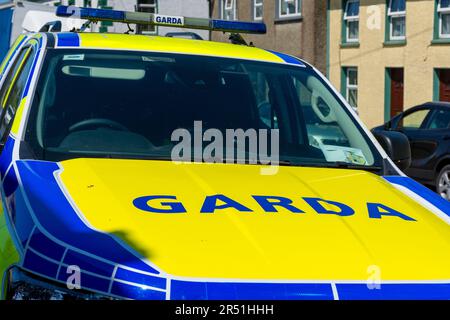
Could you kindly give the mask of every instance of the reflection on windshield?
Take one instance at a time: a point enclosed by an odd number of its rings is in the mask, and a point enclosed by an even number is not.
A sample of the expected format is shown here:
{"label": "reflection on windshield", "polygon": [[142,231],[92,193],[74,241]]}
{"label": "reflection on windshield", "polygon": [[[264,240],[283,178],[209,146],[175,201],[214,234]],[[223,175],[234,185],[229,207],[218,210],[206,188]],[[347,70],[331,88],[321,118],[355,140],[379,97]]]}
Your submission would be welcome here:
{"label": "reflection on windshield", "polygon": [[[310,68],[232,59],[169,54],[87,50],[58,50],[49,50],[37,90],[40,98],[34,100],[27,140],[37,155],[43,159],[54,161],[80,157],[104,157],[158,159],[169,159],[178,141],[173,141],[173,133],[182,128],[191,135],[192,149],[196,140],[195,123],[201,121],[201,148],[207,148],[214,139],[203,139],[205,133],[212,129],[226,137],[227,130],[242,130],[245,134],[253,130],[258,134],[266,129],[268,141],[277,131],[279,159],[295,165],[307,163],[325,164],[332,163],[345,163],[362,166],[380,165],[379,155],[334,94]],[[237,148],[238,143],[225,145],[225,139],[224,144],[214,150],[224,159],[229,158],[229,148]],[[258,140],[256,151],[248,142],[243,154],[259,153],[260,144]],[[276,150],[269,146],[268,153]],[[198,161],[192,153],[192,161]]]}

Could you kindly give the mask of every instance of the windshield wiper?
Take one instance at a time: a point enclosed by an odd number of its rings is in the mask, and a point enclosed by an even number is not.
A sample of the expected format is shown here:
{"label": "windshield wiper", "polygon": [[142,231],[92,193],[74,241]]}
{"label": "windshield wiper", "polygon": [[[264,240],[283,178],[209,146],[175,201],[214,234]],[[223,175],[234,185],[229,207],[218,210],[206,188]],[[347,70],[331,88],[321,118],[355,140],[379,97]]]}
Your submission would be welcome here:
{"label": "windshield wiper", "polygon": [[297,164],[293,164],[304,167],[325,168],[347,169],[354,170],[362,170],[372,172],[379,172],[383,170],[383,167],[379,166],[372,166],[358,165],[345,162],[343,162],[337,161],[339,162],[319,163]]}
{"label": "windshield wiper", "polygon": [[257,163],[250,163],[248,159],[247,160],[246,158],[244,163],[238,163],[236,162],[240,160],[238,159],[227,159],[229,158],[220,159],[208,158],[210,159],[206,159],[202,162],[209,163],[214,163],[214,160],[217,160],[216,163],[232,164],[259,165],[263,165],[272,166],[276,165],[283,166],[291,166],[293,165],[291,161],[285,160],[278,160],[277,163],[262,164],[259,160]]}

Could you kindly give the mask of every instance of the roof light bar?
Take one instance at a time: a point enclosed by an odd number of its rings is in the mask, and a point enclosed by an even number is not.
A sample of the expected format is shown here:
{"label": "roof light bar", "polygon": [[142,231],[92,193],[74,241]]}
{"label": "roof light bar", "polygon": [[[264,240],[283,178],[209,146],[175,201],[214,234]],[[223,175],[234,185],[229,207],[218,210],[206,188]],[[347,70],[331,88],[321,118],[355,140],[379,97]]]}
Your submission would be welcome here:
{"label": "roof light bar", "polygon": [[234,21],[200,18],[194,18],[179,16],[175,16],[155,14],[140,12],[133,12],[102,9],[86,8],[71,6],[57,6],[56,15],[61,17],[82,19],[95,22],[102,21],[119,22],[129,24],[137,24],[161,26],[167,26],[183,28],[198,29],[236,33],[266,34],[266,25],[262,23]]}

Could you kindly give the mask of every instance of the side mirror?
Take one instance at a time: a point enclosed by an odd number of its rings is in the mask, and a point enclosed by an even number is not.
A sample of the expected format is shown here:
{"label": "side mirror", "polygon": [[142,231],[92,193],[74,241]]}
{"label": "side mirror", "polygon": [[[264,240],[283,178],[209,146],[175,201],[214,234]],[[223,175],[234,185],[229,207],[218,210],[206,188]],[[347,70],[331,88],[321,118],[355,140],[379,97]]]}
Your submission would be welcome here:
{"label": "side mirror", "polygon": [[373,132],[375,137],[391,159],[402,171],[410,167],[412,158],[410,145],[407,136],[400,132],[396,131],[380,131],[378,132]]}

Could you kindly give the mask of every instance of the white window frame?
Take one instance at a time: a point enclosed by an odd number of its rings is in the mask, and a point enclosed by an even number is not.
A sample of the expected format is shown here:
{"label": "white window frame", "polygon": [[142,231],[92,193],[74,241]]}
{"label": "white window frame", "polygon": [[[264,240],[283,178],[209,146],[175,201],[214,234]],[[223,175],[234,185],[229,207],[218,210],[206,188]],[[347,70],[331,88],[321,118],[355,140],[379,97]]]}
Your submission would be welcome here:
{"label": "white window frame", "polygon": [[[356,90],[357,94],[357,100],[358,98],[358,68],[356,67],[347,67],[345,71],[346,73],[346,99],[350,105],[350,90]],[[351,71],[356,72],[356,85],[354,84],[350,84],[350,75],[349,75]],[[356,110],[358,107],[358,100],[356,103],[356,107],[352,106],[352,108]]]}
{"label": "white window frame", "polygon": [[[389,0],[388,14],[389,24],[389,29],[390,27],[389,34],[389,39],[392,40],[405,40],[406,38],[406,0],[405,1],[405,10],[403,11],[396,11],[394,12],[390,9],[392,9],[393,0]],[[394,36],[393,33],[393,19],[395,19],[396,18],[403,18],[405,22],[405,34],[402,36]]]}
{"label": "white window frame", "polygon": [[[343,18],[346,25],[346,37],[345,42],[351,43],[355,43],[359,42],[359,18],[360,8],[359,8],[357,16],[347,16],[348,8],[351,2],[352,3],[358,3],[359,7],[360,5],[360,1],[358,0],[348,0],[344,9],[344,16]],[[354,38],[354,39],[349,38],[349,22],[358,22],[358,38]]]}
{"label": "white window frame", "polygon": [[220,9],[221,19],[226,20],[225,15],[226,11],[232,11],[233,13],[233,21],[237,20],[237,19],[236,0],[221,0],[220,3]]}
{"label": "white window frame", "polygon": [[437,11],[439,22],[439,38],[446,39],[450,39],[450,33],[448,34],[444,34],[442,33],[443,29],[443,19],[442,19],[444,15],[450,15],[450,7],[444,8],[441,7],[441,0],[438,0],[438,4]]}
{"label": "white window frame", "polygon": [[[278,0],[278,17],[280,18],[284,18],[301,17],[302,13],[302,0]],[[293,13],[282,14],[282,2],[287,2],[285,3],[294,2],[295,8],[295,12]]]}
{"label": "white window frame", "polygon": [[257,8],[262,8],[262,10],[264,10],[264,0],[253,0],[253,19],[259,21],[263,20],[263,11],[262,12],[262,16],[258,17],[257,14]]}

